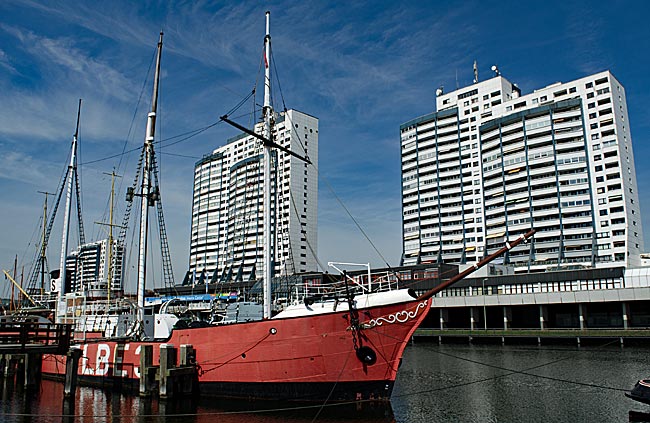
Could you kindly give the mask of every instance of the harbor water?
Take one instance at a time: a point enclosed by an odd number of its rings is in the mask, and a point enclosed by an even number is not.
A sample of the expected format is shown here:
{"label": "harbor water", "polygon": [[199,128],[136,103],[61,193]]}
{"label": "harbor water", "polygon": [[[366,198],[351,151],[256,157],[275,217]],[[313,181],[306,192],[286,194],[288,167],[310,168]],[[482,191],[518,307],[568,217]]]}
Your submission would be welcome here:
{"label": "harbor water", "polygon": [[533,422],[616,422],[629,421],[630,411],[650,413],[650,407],[626,398],[623,394],[640,378],[650,376],[649,347],[622,347],[616,342],[604,341],[597,345],[584,346],[490,345],[446,345],[420,341],[407,347],[390,405],[372,404],[283,409],[287,404],[268,406],[254,403],[234,404],[205,400],[181,399],[167,402],[93,388],[79,387],[74,402],[64,403],[62,383],[44,380],[37,389],[25,392],[6,383],[1,386],[0,421],[5,422],[219,422],[231,423],[314,422]]}

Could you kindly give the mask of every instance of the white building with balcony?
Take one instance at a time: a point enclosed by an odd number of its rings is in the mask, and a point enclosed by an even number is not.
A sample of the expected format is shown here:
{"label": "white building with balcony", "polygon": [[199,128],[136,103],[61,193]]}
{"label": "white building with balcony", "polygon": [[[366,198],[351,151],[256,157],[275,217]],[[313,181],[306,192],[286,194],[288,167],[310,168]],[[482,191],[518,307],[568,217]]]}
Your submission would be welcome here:
{"label": "white building with balcony", "polygon": [[[243,134],[228,140],[227,144],[198,161],[195,166],[190,244],[189,275],[196,275],[195,282],[201,278],[203,283],[253,281],[263,277],[263,148],[259,139]],[[318,182],[316,171],[318,160],[318,119],[295,110],[289,110],[276,116],[273,137],[275,142],[303,156],[308,156],[314,166],[309,165],[297,158],[279,150],[274,151],[272,159],[272,218],[275,276],[317,270],[317,204]],[[256,132],[261,133],[261,124],[256,124]]]}
{"label": "white building with balcony", "polygon": [[643,237],[631,136],[624,88],[608,70],[567,83],[556,83],[522,96],[518,87],[499,75],[449,93],[439,93],[436,101],[437,111],[400,125],[401,137],[403,237],[403,265],[427,262],[471,263],[500,248],[506,239],[514,238],[532,228],[538,230],[533,240],[510,251],[502,260],[515,266],[517,272],[601,267],[640,266]]}

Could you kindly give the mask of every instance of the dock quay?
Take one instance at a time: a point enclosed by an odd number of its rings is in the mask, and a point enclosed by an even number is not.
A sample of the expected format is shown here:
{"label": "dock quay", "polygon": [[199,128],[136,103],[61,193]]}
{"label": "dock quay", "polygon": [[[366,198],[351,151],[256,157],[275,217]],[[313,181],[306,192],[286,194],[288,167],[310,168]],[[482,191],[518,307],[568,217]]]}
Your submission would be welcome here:
{"label": "dock quay", "polygon": [[[37,385],[40,378],[42,354],[62,355],[69,355],[74,325],[68,324],[45,323],[35,318],[22,318],[18,320],[11,316],[1,316],[0,321],[0,378],[13,380],[16,385],[28,388]],[[71,379],[66,385],[73,382]]]}
{"label": "dock quay", "polygon": [[413,335],[412,341],[425,340],[441,343],[512,344],[525,344],[537,343],[538,345],[547,344],[603,345],[603,343],[619,344],[622,346],[626,343],[638,345],[650,345],[650,330],[646,329],[547,329],[543,330],[537,329],[509,329],[505,330],[495,329],[444,329],[418,328]]}
{"label": "dock quay", "polygon": [[[84,376],[79,374],[79,364],[84,351],[74,344],[73,335],[73,324],[62,324],[47,322],[35,317],[0,316],[0,377],[5,384],[10,383],[20,388],[31,388],[37,386],[40,381],[43,355],[61,356],[61,362],[65,362],[64,391],[65,398],[73,398],[78,380]],[[144,373],[139,381],[139,394],[144,397],[156,394],[162,399],[171,399],[178,396],[193,394],[197,391],[198,381],[198,367],[196,363],[196,353],[192,345],[184,344],[177,347],[171,344],[161,344],[159,363],[153,363],[153,345],[143,345],[139,361]],[[123,379],[114,374],[121,374],[119,360],[112,364],[113,369],[107,377],[106,384],[121,388]]]}

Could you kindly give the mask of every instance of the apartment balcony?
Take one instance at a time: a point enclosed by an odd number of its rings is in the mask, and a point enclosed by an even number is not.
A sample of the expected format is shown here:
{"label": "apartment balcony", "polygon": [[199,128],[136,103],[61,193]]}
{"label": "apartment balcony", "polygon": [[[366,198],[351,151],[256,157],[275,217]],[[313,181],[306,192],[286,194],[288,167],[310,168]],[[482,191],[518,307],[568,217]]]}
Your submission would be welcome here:
{"label": "apartment balcony", "polygon": [[560,154],[565,150],[584,150],[585,145],[583,140],[571,140],[572,139],[568,138],[563,139],[557,139],[557,149]]}
{"label": "apartment balcony", "polygon": [[410,156],[415,154],[418,148],[418,147],[417,143],[413,140],[409,140],[407,143],[402,145],[401,153],[402,157],[402,158],[406,158]]}
{"label": "apartment balcony", "polygon": [[581,112],[579,108],[573,108],[571,109],[567,109],[554,112],[553,116],[554,120],[563,119],[569,119],[576,118],[581,119]]}
{"label": "apartment balcony", "polygon": [[451,148],[449,149],[445,149],[444,151],[439,150],[437,158],[438,158],[438,162],[448,162],[454,160],[458,161],[458,151]]}
{"label": "apartment balcony", "polygon": [[488,173],[483,173],[483,184],[486,190],[495,189],[498,187],[502,187],[503,183],[503,180],[501,168],[498,168],[496,171]]}
{"label": "apartment balcony", "polygon": [[444,216],[440,218],[441,225],[444,227],[445,231],[456,229],[462,230],[462,216],[460,213],[456,215]]}
{"label": "apartment balcony", "polygon": [[566,121],[559,122],[560,116],[554,116],[554,130],[561,133],[566,130],[567,132],[580,131],[582,130],[582,121],[579,117],[578,120],[572,120],[571,121],[572,117],[568,116]]}
{"label": "apartment balcony", "polygon": [[554,222],[550,222],[550,224],[544,224],[547,222],[541,222],[533,221],[533,227],[537,230],[537,234],[534,236],[544,239],[549,238],[553,238],[555,237],[559,239],[562,232],[559,228],[559,221]]}
{"label": "apartment balcony", "polygon": [[592,247],[592,238],[585,238],[583,239],[565,239],[563,242],[565,249],[570,250],[582,249],[591,251]]}
{"label": "apartment balcony", "polygon": [[556,171],[554,163],[549,163],[548,166],[535,168],[531,168],[529,172],[529,178],[532,187],[547,184],[555,184],[556,180]]}
{"label": "apartment balcony", "polygon": [[407,152],[406,151],[402,151],[401,158],[402,162],[410,161],[412,160],[416,160],[417,156],[417,152],[414,147],[413,149]]}
{"label": "apartment balcony", "polygon": [[541,135],[542,134],[546,134],[550,135],[551,133],[551,127],[550,125],[546,125],[531,129],[527,129],[526,132],[527,137],[531,137],[535,138]]}
{"label": "apartment balcony", "polygon": [[483,163],[483,178],[491,180],[496,178],[500,178],[502,173],[501,160],[502,159],[498,159],[490,162]]}
{"label": "apartment balcony", "polygon": [[499,153],[501,149],[500,146],[500,141],[497,137],[497,139],[489,141],[486,141],[482,140],[481,145],[481,149],[483,156],[490,155],[495,153]]}
{"label": "apartment balcony", "polygon": [[513,193],[523,193],[525,190],[525,195],[527,198],[528,184],[528,180],[524,179],[517,182],[513,182],[506,179],[506,195],[509,200],[514,199],[519,197],[512,194]]}
{"label": "apartment balcony", "polygon": [[524,135],[522,130],[521,132],[517,132],[512,134],[502,136],[501,141],[502,146],[503,144],[504,152],[508,152],[508,150],[513,149],[524,148]]}
{"label": "apartment balcony", "polygon": [[453,221],[451,222],[446,222],[448,223],[443,222],[440,229],[444,232],[455,232],[462,233],[464,228],[463,223],[462,221]]}
{"label": "apartment balcony", "polygon": [[565,260],[574,261],[578,260],[581,261],[590,261],[592,253],[591,249],[585,250],[565,250],[563,255]]}
{"label": "apartment balcony", "polygon": [[557,204],[557,187],[553,186],[541,187],[537,187],[533,186],[531,189],[531,195],[533,198],[533,204],[536,205],[542,206],[554,204]]}
{"label": "apartment balcony", "polygon": [[541,148],[543,147],[548,148],[553,142],[553,138],[550,133],[546,134],[539,137],[533,138],[528,138],[527,143],[529,149]]}

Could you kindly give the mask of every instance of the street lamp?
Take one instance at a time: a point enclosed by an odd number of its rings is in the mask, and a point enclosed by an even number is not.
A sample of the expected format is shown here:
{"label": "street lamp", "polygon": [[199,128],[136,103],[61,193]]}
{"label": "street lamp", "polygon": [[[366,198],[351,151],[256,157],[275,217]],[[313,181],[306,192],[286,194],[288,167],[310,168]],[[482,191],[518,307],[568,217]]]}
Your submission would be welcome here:
{"label": "street lamp", "polygon": [[486,309],[485,287],[485,283],[487,280],[487,278],[483,278],[482,283],[482,287],[483,303],[483,308],[484,328],[486,332],[487,330]]}

